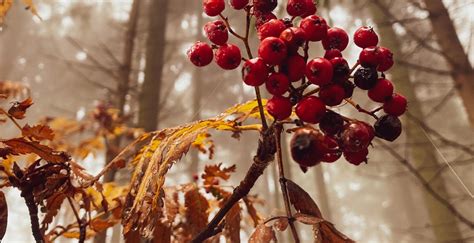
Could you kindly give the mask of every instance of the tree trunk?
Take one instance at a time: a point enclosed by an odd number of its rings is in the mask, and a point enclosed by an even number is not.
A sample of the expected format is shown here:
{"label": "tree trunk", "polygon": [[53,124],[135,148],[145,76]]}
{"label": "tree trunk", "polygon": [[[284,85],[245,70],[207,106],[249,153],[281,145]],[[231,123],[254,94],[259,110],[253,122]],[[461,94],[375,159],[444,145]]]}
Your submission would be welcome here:
{"label": "tree trunk", "polygon": [[165,44],[166,24],[166,15],[168,7],[168,0],[155,0],[150,1],[148,34],[146,48],[146,61],[144,82],[142,85],[139,97],[139,109],[138,126],[143,128],[147,131],[152,131],[157,129],[158,123],[159,107],[161,88],[164,59]]}
{"label": "tree trunk", "polygon": [[[439,166],[435,152],[435,149],[426,136],[420,126],[410,120],[405,119],[404,123],[407,139],[407,143],[421,145],[413,145],[410,149],[410,157],[409,161],[417,168],[428,168],[420,171],[423,177],[428,180],[434,176],[438,170]],[[433,197],[427,191],[423,190],[424,205],[429,216],[434,234],[436,238],[437,242],[443,242],[461,239],[461,234],[458,228],[455,217],[438,201]],[[415,94],[415,87],[410,79],[409,70],[405,67],[401,65],[395,65],[389,72],[391,78],[397,85],[396,89],[407,98],[410,104],[409,108],[410,112],[420,120],[424,120],[420,103]],[[390,48],[393,52],[395,56],[402,56],[401,45],[395,32],[391,26],[382,24],[386,21],[386,16],[381,12],[375,4],[369,4],[369,8],[374,20],[378,27],[378,32],[381,39],[381,45]],[[439,176],[437,179],[432,181],[432,187],[441,195],[446,198],[449,197],[443,177]]]}
{"label": "tree trunk", "polygon": [[452,21],[446,8],[441,0],[424,0],[426,8],[429,13],[429,19],[432,25],[432,30],[443,53],[452,70],[452,75],[465,108],[472,128],[474,128],[474,71],[469,61],[469,59],[459,39]]}

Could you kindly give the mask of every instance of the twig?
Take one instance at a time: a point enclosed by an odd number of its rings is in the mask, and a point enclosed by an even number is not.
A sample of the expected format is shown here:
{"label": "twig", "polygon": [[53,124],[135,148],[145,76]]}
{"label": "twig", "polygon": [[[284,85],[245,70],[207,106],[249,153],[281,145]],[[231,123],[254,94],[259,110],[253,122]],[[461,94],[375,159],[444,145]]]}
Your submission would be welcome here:
{"label": "twig", "polygon": [[279,219],[288,219],[289,221],[293,218],[289,218],[288,216],[274,216],[264,221],[264,224],[266,224],[270,222],[271,221]]}
{"label": "twig", "polygon": [[349,71],[349,74],[352,74],[354,71],[360,64],[359,60],[358,60]]}
{"label": "twig", "polygon": [[378,120],[377,114],[376,116],[374,113],[363,108],[358,104],[353,101],[354,100],[349,99],[345,99],[345,101],[354,107],[360,112],[367,114],[371,116],[375,119]]}
{"label": "twig", "polygon": [[27,206],[29,212],[30,218],[31,223],[32,233],[36,242],[39,243],[43,243],[44,241],[43,236],[40,229],[38,214],[38,208],[35,202],[33,192],[31,188],[20,188],[21,190],[21,197],[23,197]]}
{"label": "twig", "polygon": [[195,237],[192,242],[196,243],[201,242],[215,235],[219,232],[219,226],[222,220],[228,212],[237,202],[248,194],[253,187],[258,178],[263,174],[263,172],[270,162],[273,161],[275,152],[275,143],[273,127],[271,127],[267,130],[261,132],[261,137],[259,141],[257,152],[253,163],[247,172],[246,176],[234,190],[231,196],[227,200],[222,208],[218,211],[214,217],[204,230]]}
{"label": "twig", "polygon": [[1,108],[0,109],[0,113],[2,113],[6,115],[14,124],[21,132],[23,130],[19,123],[18,123],[14,117],[7,112]]}
{"label": "twig", "polygon": [[67,199],[69,203],[76,218],[79,228],[80,235],[78,241],[80,243],[84,243],[86,236],[86,225],[84,224],[83,223],[79,216],[79,215],[70,197],[67,197]]}
{"label": "twig", "polygon": [[276,125],[275,128],[275,132],[276,148],[277,152],[276,152],[280,186],[282,191],[285,207],[286,212],[288,219],[288,221],[293,237],[295,243],[299,243],[300,242],[294,222],[293,215],[292,215],[290,203],[287,189],[286,185],[287,179],[285,178],[282,158],[281,141],[281,134],[283,127],[282,125]]}

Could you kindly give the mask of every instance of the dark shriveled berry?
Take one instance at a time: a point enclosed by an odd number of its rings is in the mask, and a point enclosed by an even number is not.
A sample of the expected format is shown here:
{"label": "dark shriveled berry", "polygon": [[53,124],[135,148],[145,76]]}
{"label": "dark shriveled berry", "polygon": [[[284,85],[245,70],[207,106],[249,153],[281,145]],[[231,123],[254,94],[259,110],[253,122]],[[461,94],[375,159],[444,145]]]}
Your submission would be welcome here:
{"label": "dark shriveled berry", "polygon": [[391,142],[397,139],[401,134],[402,130],[402,126],[401,122],[397,116],[387,115],[383,115],[385,116],[380,117],[374,125],[375,131],[375,135],[380,138],[384,139]]}
{"label": "dark shriveled berry", "polygon": [[343,98],[350,98],[354,95],[353,94],[355,87],[355,85],[353,83],[346,79],[347,80],[345,80],[340,84],[343,86],[345,93],[345,97]]}
{"label": "dark shriveled berry", "polygon": [[317,150],[318,145],[320,142],[322,136],[319,132],[314,129],[306,127],[297,129],[290,143],[291,153],[293,160],[299,164],[300,166],[309,167],[319,164],[325,152]]}
{"label": "dark shriveled berry", "polygon": [[319,127],[322,132],[328,135],[334,135],[342,131],[344,125],[344,121],[342,117],[342,116],[335,112],[330,110],[327,110],[325,114],[322,118],[319,124]]}
{"label": "dark shriveled berry", "polygon": [[349,75],[350,70],[349,66],[347,62],[344,58],[340,57],[335,57],[331,59],[330,60],[330,61],[333,67],[333,79],[335,79],[335,81],[339,81],[342,79],[346,79]]}
{"label": "dark shriveled berry", "polygon": [[366,90],[368,90],[372,88],[376,85],[378,77],[378,74],[376,69],[372,67],[367,68],[361,67],[355,72],[354,77],[354,81],[355,85],[361,89]]}
{"label": "dark shriveled berry", "polygon": [[270,12],[275,9],[278,3],[278,1],[276,0],[253,0],[253,5],[255,10],[261,12]]}
{"label": "dark shriveled berry", "polygon": [[355,121],[357,122],[352,122],[346,125],[341,135],[342,149],[349,152],[356,152],[368,147],[374,136],[374,132],[371,126],[360,121]]}

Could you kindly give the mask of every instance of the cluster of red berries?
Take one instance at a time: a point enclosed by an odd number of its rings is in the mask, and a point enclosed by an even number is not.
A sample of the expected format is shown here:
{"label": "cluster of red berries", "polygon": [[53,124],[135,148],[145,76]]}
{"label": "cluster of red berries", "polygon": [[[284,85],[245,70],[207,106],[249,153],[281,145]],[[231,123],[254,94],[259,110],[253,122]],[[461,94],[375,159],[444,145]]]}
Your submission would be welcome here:
{"label": "cluster of red berries", "polygon": [[[260,43],[258,49],[258,57],[247,59],[242,58],[240,50],[236,45],[228,43],[229,35],[228,21],[221,15],[226,6],[224,0],[203,0],[203,11],[210,16],[221,16],[223,20],[216,20],[205,24],[204,29],[207,36],[213,45],[202,42],[196,42],[188,52],[189,59],[197,66],[207,66],[214,58],[217,65],[224,69],[229,70],[239,67],[242,60],[242,78],[245,84],[256,87],[264,85],[266,89],[273,97],[267,101],[266,110],[277,120],[287,120],[294,110],[298,119],[296,123],[301,127],[296,131],[291,143],[292,157],[303,167],[313,166],[321,162],[334,162],[343,155],[351,163],[357,165],[367,160],[368,148],[375,135],[391,142],[401,134],[401,124],[398,117],[406,111],[407,101],[402,95],[394,93],[394,84],[382,74],[393,66],[393,53],[387,48],[378,46],[378,36],[371,27],[360,27],[353,36],[354,43],[362,49],[357,62],[352,69],[342,54],[349,43],[349,37],[344,29],[328,26],[326,20],[316,14],[317,8],[312,0],[287,0],[286,9],[291,18],[278,19],[272,12],[277,7],[277,0],[237,0],[230,0],[230,5],[235,9],[244,9],[250,17],[256,17],[255,25]],[[346,100],[351,98],[356,87],[368,91],[368,97],[375,102],[383,103],[382,107],[386,114],[380,117],[374,125],[342,116],[328,108],[340,105]],[[324,57],[308,59],[308,50],[313,42],[320,42],[325,51]],[[318,131],[307,124],[319,124]]]}

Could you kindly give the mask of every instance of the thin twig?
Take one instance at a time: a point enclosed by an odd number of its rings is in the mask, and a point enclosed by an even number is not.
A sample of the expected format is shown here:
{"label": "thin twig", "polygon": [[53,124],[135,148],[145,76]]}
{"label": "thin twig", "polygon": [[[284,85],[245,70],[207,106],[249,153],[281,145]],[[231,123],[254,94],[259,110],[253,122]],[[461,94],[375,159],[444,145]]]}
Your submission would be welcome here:
{"label": "thin twig", "polygon": [[84,243],[86,236],[86,228],[79,216],[79,215],[70,197],[67,197],[67,199],[69,203],[76,218],[79,228],[80,235],[78,241],[80,243]]}
{"label": "thin twig", "polygon": [[21,132],[23,130],[21,126],[12,115],[11,115],[7,112],[1,108],[0,109],[0,113],[2,113],[6,115],[14,124]]}
{"label": "thin twig", "polygon": [[355,108],[360,112],[367,114],[371,116],[375,119],[378,120],[378,116],[372,112],[367,110],[363,108],[358,104],[353,101],[354,100],[348,99],[346,99],[344,100]]}

